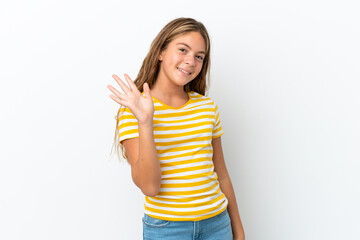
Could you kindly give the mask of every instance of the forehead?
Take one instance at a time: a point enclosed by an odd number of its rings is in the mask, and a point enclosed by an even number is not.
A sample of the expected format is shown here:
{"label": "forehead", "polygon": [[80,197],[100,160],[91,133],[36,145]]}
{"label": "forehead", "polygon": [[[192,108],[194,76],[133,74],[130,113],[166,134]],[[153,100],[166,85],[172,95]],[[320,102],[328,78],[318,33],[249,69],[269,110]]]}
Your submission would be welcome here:
{"label": "forehead", "polygon": [[196,51],[205,51],[206,49],[205,41],[202,35],[198,32],[190,32],[183,34],[176,37],[171,43],[171,44],[176,45],[183,43],[189,46],[190,46],[190,48]]}

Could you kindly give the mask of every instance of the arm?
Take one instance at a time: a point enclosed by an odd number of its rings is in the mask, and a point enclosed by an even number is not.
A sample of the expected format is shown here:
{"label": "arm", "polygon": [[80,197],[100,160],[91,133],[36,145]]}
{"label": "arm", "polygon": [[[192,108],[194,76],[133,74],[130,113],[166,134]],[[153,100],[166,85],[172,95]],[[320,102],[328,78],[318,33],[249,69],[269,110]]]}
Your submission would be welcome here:
{"label": "arm", "polygon": [[139,138],[125,139],[127,140],[122,141],[131,166],[132,179],[145,195],[150,196],[156,196],[160,190],[161,176],[161,171],[160,164],[157,157],[157,153],[154,140],[153,131],[153,121],[154,107],[148,84],[146,82],[143,86],[145,98],[140,92],[128,75],[124,75],[129,86],[126,85],[119,77],[114,74],[113,76],[125,94],[122,94],[109,84],[108,87],[114,94],[109,96],[116,102],[130,109],[132,113],[136,118],[138,123]]}
{"label": "arm", "polygon": [[232,230],[234,239],[239,240],[244,240],[245,236],[244,231],[240,217],[235,195],[231,181],[225,163],[222,149],[221,140],[221,136],[212,140],[213,152],[213,157],[214,169],[218,176],[218,180],[220,184],[220,189],[225,195],[228,200],[228,210],[231,221]]}
{"label": "arm", "polygon": [[145,195],[150,196],[156,196],[160,190],[161,176],[160,162],[158,161],[153,134],[153,126],[143,126],[139,125],[139,138],[126,139],[123,142],[128,159],[131,165],[131,172],[133,181],[141,190]]}

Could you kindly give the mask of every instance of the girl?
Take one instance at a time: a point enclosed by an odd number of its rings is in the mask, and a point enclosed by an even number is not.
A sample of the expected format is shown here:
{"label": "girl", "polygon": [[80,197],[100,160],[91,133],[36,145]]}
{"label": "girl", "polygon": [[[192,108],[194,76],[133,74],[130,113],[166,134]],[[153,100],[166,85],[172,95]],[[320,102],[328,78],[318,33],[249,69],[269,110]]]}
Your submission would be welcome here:
{"label": "girl", "polygon": [[114,73],[114,78],[124,93],[120,92],[110,85],[107,86],[114,95],[109,96],[121,106],[117,115],[115,142],[117,151],[121,145],[123,155],[131,166],[132,179],[145,195],[145,211],[143,219],[143,239],[182,239],[217,239],[228,240],[245,238],[233,188],[224,160],[221,142],[222,129],[217,105],[210,98],[205,97],[207,76],[210,63],[210,40],[206,29],[203,24],[191,18],[178,18],[167,24],[152,42],[151,47],[134,82],[125,74],[124,76],[128,86]]}

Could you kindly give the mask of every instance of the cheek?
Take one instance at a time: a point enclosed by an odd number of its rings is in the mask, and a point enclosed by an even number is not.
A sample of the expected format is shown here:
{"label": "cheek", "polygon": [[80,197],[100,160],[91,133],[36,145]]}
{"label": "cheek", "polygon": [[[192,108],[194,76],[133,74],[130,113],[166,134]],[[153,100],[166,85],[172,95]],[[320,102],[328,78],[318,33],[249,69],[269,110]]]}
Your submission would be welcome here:
{"label": "cheek", "polygon": [[185,60],[183,56],[181,55],[174,55],[173,58],[173,62],[176,63],[181,63]]}
{"label": "cheek", "polygon": [[176,56],[172,56],[172,57],[167,59],[166,66],[169,68],[173,68],[178,66],[176,65],[178,65],[180,61],[178,57]]}
{"label": "cheek", "polygon": [[197,72],[199,73],[201,70],[203,66],[202,62],[201,64],[200,62],[197,67]]}

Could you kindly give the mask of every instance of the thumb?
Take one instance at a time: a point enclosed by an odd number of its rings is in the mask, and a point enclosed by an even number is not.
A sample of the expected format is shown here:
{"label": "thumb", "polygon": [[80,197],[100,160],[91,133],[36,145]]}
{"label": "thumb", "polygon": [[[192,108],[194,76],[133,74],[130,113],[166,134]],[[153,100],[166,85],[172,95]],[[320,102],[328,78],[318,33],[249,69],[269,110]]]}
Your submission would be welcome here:
{"label": "thumb", "polygon": [[152,99],[149,86],[148,83],[145,82],[143,86],[144,94],[145,92],[145,97],[149,99]]}

